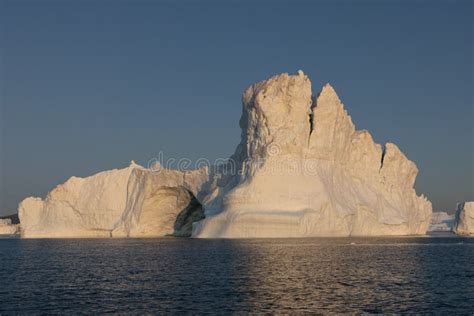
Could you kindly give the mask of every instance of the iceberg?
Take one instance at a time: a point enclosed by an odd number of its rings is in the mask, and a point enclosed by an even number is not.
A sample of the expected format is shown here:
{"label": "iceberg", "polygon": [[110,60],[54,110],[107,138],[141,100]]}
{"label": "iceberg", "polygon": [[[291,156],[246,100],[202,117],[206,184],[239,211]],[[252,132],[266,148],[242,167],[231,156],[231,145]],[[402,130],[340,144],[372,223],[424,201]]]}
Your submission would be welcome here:
{"label": "iceberg", "polygon": [[19,206],[19,215],[21,226],[21,235],[25,238],[104,237],[151,237],[172,234],[180,236],[190,236],[192,227],[192,222],[203,218],[203,209],[196,197],[201,187],[207,180],[207,170],[181,171],[166,169],[159,166],[151,169],[146,169],[132,162],[127,168],[105,171],[86,178],[72,177],[49,193],[45,199],[30,197],[22,201]]}
{"label": "iceberg", "polygon": [[18,209],[21,226],[21,235],[25,238],[105,237],[152,237],[169,235],[209,238],[291,237],[332,236],[418,235],[425,234],[430,224],[432,209],[431,202],[422,195],[418,196],[413,188],[418,171],[416,165],[405,156],[395,144],[377,145],[368,131],[357,130],[335,91],[329,84],[323,87],[317,97],[313,97],[310,79],[300,70],[296,75],[282,74],[252,85],[244,91],[242,99],[241,140],[234,153],[224,164],[187,171],[166,169],[158,165],[148,170],[132,162],[127,168],[105,171],[85,178],[73,177],[53,189],[45,198],[29,197],[21,202]]}
{"label": "iceberg", "polygon": [[19,233],[19,225],[17,224],[12,224],[12,223],[11,219],[5,218],[0,218],[0,235],[15,235]]}
{"label": "iceberg", "polygon": [[357,130],[335,91],[329,84],[313,99],[310,79],[300,70],[296,75],[282,74],[252,85],[243,92],[242,102],[243,107],[240,125],[242,131],[241,140],[225,170],[235,168],[237,172],[220,173],[218,182],[205,206],[205,219],[194,223],[192,236],[199,238],[233,238],[278,237],[409,235],[425,234],[430,223],[432,211],[432,204],[426,197],[417,195],[413,187],[418,170],[415,164],[406,157],[395,144],[388,143],[383,146],[376,144],[368,131]]}
{"label": "iceberg", "polygon": [[448,212],[433,212],[431,223],[428,229],[429,232],[448,232],[452,231],[454,226],[455,220],[455,216],[453,213],[452,215],[447,213]]}
{"label": "iceberg", "polygon": [[469,202],[458,203],[457,206],[455,222],[454,228],[454,232],[459,235],[474,235],[474,201],[467,201]]}

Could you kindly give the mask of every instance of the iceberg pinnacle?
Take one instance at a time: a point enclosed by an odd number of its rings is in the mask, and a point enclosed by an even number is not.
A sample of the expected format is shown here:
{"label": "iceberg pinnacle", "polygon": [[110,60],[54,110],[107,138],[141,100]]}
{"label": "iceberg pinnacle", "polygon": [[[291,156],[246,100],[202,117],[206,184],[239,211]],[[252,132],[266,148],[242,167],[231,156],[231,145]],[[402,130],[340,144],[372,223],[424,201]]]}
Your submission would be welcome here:
{"label": "iceberg pinnacle", "polygon": [[454,232],[459,235],[474,235],[474,204],[473,200],[468,202],[458,203],[456,213],[455,219]]}

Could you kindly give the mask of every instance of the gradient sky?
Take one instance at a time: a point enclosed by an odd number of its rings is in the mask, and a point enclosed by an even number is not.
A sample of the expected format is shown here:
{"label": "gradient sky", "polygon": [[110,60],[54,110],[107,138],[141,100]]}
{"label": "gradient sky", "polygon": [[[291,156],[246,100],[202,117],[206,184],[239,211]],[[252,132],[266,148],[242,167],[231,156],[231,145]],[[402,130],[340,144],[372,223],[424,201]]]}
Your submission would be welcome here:
{"label": "gradient sky", "polygon": [[1,42],[1,75],[0,214],[14,213],[19,200],[31,195],[42,196],[72,175],[86,176],[102,170],[126,166],[132,158],[143,165],[162,151],[166,157],[227,158],[240,140],[241,92],[250,84],[282,72],[294,73],[300,68],[311,78],[315,95],[327,81],[333,85],[359,129],[368,129],[377,142],[395,142],[420,170],[416,185],[417,192],[426,194],[433,202],[435,210],[452,210],[458,200],[474,200],[473,63],[473,1],[227,1],[83,1],[50,1],[0,0]]}

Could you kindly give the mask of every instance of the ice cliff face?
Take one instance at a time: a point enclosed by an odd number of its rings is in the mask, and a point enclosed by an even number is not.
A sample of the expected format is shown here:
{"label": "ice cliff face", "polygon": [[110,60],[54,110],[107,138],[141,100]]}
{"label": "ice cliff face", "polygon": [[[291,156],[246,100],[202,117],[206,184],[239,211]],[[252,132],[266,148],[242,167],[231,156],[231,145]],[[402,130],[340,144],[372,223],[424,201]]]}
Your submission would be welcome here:
{"label": "ice cliff face", "polygon": [[455,223],[454,230],[455,233],[461,235],[474,235],[474,201],[469,201],[471,202],[458,203],[457,207]]}
{"label": "ice cliff face", "polygon": [[0,235],[15,235],[19,233],[19,225],[12,224],[12,221],[9,219],[0,219]]}
{"label": "ice cliff face", "polygon": [[207,178],[207,170],[199,170],[188,172],[164,169],[152,171],[139,166],[132,162],[127,168],[102,172],[86,178],[73,177],[50,192],[44,200],[33,197],[27,198],[19,204],[19,213],[22,237],[30,238],[47,237],[124,237],[163,236],[169,234],[190,235],[192,221],[199,220],[204,216],[200,203],[196,200],[195,196]]}
{"label": "ice cliff face", "polygon": [[216,176],[215,187],[207,198],[206,203],[205,219],[193,225],[193,236],[205,238],[224,237],[236,238],[245,237],[365,236],[374,235],[400,235],[425,234],[429,225],[432,212],[431,203],[423,196],[418,196],[413,188],[418,169],[415,164],[406,158],[395,144],[388,143],[383,146],[375,143],[368,132],[357,130],[331,85],[325,86],[316,98],[312,98],[311,81],[300,70],[297,75],[282,74],[255,84],[246,89],[243,95],[243,109],[240,125],[242,129],[241,141],[230,161]]}

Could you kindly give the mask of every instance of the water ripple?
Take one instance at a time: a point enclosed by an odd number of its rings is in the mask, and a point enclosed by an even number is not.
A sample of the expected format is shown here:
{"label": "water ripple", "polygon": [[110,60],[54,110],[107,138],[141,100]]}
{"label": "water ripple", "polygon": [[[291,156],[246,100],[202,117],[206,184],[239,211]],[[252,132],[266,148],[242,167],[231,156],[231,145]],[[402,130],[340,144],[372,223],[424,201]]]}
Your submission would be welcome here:
{"label": "water ripple", "polygon": [[98,239],[38,240],[0,239],[0,313],[103,313],[108,312],[131,313],[153,312],[180,313],[231,313],[235,312],[278,313],[447,313],[473,314],[474,302],[474,239],[464,238],[375,238],[208,240],[180,239]]}

